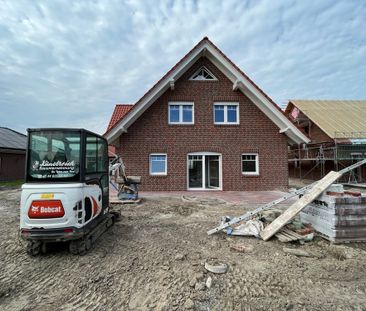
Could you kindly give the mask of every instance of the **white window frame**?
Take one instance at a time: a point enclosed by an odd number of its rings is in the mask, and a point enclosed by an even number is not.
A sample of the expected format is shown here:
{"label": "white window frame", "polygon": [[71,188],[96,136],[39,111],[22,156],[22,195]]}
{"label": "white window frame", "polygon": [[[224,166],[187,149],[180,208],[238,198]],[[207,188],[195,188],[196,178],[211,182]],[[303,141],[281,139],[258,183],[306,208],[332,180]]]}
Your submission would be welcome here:
{"label": "white window frame", "polygon": [[[242,153],[241,156],[241,172],[243,175],[247,175],[258,176],[259,174],[259,154],[257,153]],[[256,157],[256,164],[255,162],[256,171],[254,172],[243,172],[243,155],[255,155]]]}
{"label": "white window frame", "polygon": [[[149,174],[152,176],[166,176],[167,174],[167,154],[165,153],[153,153],[149,154]],[[152,172],[152,156],[165,156],[165,171],[163,172],[156,173]]]}
{"label": "white window frame", "polygon": [[[230,125],[236,125],[240,124],[239,117],[239,103],[237,102],[216,102],[214,103],[213,112],[213,116],[214,124],[223,125],[221,124]],[[215,106],[224,106],[224,121],[222,122],[216,122],[215,119]],[[236,112],[236,122],[228,122],[228,106],[235,106],[237,107]]]}
{"label": "white window frame", "polygon": [[[194,124],[194,102],[169,102],[168,105],[168,124],[177,125],[177,124],[182,125],[190,125]],[[192,121],[190,122],[183,122],[183,106],[186,105],[192,106]],[[170,119],[170,106],[179,106],[179,121],[177,122],[171,122]]]}

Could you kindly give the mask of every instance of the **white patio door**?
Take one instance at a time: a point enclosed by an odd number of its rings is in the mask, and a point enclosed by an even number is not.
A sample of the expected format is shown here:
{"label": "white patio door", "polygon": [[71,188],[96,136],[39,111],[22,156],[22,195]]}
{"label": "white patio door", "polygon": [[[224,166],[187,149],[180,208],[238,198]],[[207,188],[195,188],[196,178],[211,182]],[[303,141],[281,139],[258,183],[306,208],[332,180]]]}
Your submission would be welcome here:
{"label": "white patio door", "polygon": [[187,186],[188,190],[222,190],[222,165],[221,154],[217,153],[205,152],[200,153],[191,153],[187,155]]}

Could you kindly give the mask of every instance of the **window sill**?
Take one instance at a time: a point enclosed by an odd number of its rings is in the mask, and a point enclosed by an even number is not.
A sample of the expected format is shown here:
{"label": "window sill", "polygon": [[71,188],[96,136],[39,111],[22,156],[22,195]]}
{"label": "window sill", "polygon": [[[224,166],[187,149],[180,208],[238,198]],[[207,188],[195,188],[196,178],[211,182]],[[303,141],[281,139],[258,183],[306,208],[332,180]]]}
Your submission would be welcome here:
{"label": "window sill", "polygon": [[260,177],[260,174],[258,173],[242,173],[242,176],[245,177]]}
{"label": "window sill", "polygon": [[214,123],[215,126],[238,126],[241,124],[239,123]]}
{"label": "window sill", "polygon": [[168,123],[168,125],[177,126],[192,126],[196,124],[192,123]]}
{"label": "window sill", "polygon": [[151,174],[150,172],[149,176],[152,177],[167,177],[167,174]]}

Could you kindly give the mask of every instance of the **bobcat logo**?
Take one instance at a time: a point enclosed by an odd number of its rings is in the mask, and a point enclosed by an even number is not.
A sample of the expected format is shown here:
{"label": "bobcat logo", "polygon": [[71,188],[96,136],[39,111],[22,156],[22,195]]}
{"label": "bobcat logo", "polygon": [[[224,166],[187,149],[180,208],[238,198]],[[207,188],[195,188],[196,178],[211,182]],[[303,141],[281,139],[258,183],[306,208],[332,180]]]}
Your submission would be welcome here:
{"label": "bobcat logo", "polygon": [[40,165],[39,161],[34,161],[33,165],[32,166],[33,169],[36,170],[38,169]]}

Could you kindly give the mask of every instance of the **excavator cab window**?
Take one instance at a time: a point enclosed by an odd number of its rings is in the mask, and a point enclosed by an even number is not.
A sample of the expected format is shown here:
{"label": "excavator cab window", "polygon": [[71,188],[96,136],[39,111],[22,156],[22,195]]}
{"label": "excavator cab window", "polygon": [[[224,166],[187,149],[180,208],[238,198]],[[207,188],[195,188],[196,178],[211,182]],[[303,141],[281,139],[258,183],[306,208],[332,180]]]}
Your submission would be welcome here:
{"label": "excavator cab window", "polygon": [[86,153],[85,170],[86,174],[95,173],[103,173],[108,172],[108,157],[107,144],[104,139],[90,135],[87,135],[86,140]]}
{"label": "excavator cab window", "polygon": [[29,133],[29,143],[27,173],[27,180],[32,181],[41,180],[78,181],[80,178],[80,164],[81,142],[81,136],[80,132],[72,131],[57,131],[42,130],[38,131],[33,131]]}
{"label": "excavator cab window", "polygon": [[85,182],[89,184],[98,184],[103,190],[103,194],[107,195],[108,191],[108,146],[106,140],[98,135],[83,129],[28,129],[29,139],[27,154],[27,171],[26,178],[28,182]]}

